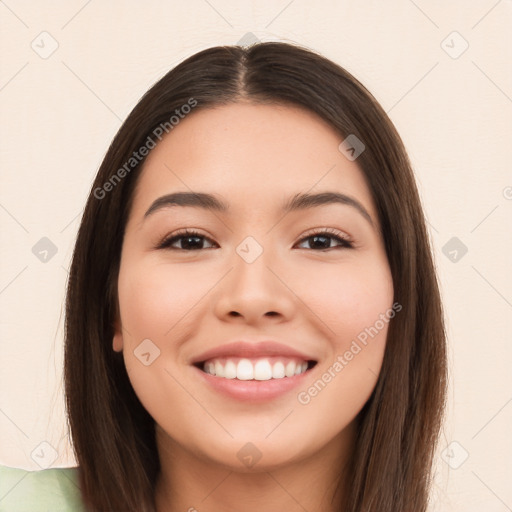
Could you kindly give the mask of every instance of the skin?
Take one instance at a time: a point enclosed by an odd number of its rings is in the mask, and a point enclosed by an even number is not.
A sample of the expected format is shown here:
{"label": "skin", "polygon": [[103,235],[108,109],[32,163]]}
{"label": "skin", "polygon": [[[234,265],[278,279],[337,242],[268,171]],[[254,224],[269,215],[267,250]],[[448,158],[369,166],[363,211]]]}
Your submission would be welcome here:
{"label": "skin", "polygon": [[[136,189],[123,244],[118,285],[120,316],[117,320],[112,349],[121,352],[134,390],[157,424],[157,441],[162,467],[156,490],[157,511],[172,511],[328,511],[340,506],[344,491],[333,493],[342,469],[350,456],[356,433],[356,417],[372,393],[380,370],[386,343],[387,323],[307,405],[299,402],[296,395],[318,380],[366,327],[372,326],[393,305],[393,284],[372,196],[357,162],[348,160],[337,148],[344,138],[314,113],[296,107],[241,103],[193,112],[178,124],[149,154]],[[265,403],[250,403],[223,396],[202,381],[189,361],[207,350],[241,338],[253,340],[271,339],[312,355],[318,362],[303,386]],[[372,216],[374,227],[352,206],[333,204],[282,214],[280,208],[284,201],[298,192],[315,193],[334,190],[357,199]],[[213,212],[191,207],[174,206],[158,210],[144,219],[144,214],[156,198],[174,191],[213,193],[230,204],[230,212]],[[196,250],[182,250],[187,240],[175,241],[174,249],[156,249],[161,240],[184,228],[193,228],[204,236]],[[321,233],[323,227],[338,230],[355,243],[353,248],[342,247],[333,237],[323,241],[329,249],[308,237],[313,230]],[[264,251],[253,263],[246,262],[235,250],[248,235],[254,238]],[[146,367],[133,351],[147,338],[161,351],[159,357]],[[262,455],[258,462],[249,468],[236,454],[250,441]]]}

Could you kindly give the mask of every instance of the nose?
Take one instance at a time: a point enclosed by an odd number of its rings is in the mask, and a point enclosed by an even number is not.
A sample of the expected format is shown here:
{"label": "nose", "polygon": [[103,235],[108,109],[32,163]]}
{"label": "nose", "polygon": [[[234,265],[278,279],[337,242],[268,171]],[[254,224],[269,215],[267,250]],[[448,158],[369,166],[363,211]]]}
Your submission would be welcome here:
{"label": "nose", "polygon": [[273,320],[278,323],[290,320],[295,310],[297,298],[293,291],[293,283],[289,283],[290,275],[280,269],[286,268],[281,262],[277,262],[270,250],[265,250],[255,261],[248,262],[237,254],[233,256],[231,270],[223,279],[217,288],[215,296],[215,313],[222,321],[231,321],[235,319],[246,324],[256,325],[261,322]]}

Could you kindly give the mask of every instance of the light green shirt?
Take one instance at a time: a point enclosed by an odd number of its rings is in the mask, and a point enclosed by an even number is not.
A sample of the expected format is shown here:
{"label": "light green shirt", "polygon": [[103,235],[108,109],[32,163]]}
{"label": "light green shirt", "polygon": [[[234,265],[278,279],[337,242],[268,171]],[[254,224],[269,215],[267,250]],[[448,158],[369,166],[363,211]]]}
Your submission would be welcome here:
{"label": "light green shirt", "polygon": [[52,468],[36,471],[28,471],[21,469],[8,467],[0,465],[0,512],[86,512],[81,497],[78,479],[78,468]]}

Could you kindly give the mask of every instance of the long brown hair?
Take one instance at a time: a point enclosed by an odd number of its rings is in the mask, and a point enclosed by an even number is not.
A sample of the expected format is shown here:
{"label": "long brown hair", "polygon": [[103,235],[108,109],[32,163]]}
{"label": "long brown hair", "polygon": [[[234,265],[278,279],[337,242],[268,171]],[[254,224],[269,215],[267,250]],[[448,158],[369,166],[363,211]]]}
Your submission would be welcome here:
{"label": "long brown hair", "polygon": [[302,106],[320,116],[345,137],[352,133],[366,145],[358,160],[376,205],[394,285],[394,298],[403,308],[390,322],[384,359],[376,387],[358,417],[359,427],[348,479],[342,486],[347,489],[343,512],[425,512],[431,483],[433,457],[443,418],[447,384],[446,341],[442,305],[426,224],[411,165],[400,137],[389,118],[370,92],[342,67],[308,49],[285,43],[269,42],[248,47],[224,46],[210,48],[191,56],[161,78],[140,100],[119,130],[109,148],[94,181],[82,217],[71,264],[66,301],[64,373],[66,404],[73,446],[79,466],[82,496],[90,510],[154,512],[154,490],[160,468],[153,419],[138,400],[127,375],[121,354],[113,351],[114,322],[118,312],[117,282],[124,231],[136,184],[144,159],[131,168],[126,166],[134,151],[145,145],[157,127],[169,122],[170,115],[194,99],[196,110],[241,101]]}

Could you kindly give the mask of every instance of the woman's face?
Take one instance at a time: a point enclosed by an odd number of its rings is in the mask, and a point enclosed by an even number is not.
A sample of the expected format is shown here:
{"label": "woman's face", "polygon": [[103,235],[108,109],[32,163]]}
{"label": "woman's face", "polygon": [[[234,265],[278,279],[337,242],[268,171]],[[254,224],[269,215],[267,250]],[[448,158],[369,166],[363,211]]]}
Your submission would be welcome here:
{"label": "woman's face", "polygon": [[[127,371],[137,396],[156,422],[159,442],[205,461],[244,471],[255,465],[269,468],[301,460],[348,443],[353,421],[373,391],[382,363],[393,298],[393,286],[374,203],[359,166],[338,149],[343,139],[330,126],[310,112],[291,106],[237,104],[194,112],[184,119],[149,153],[136,190],[124,238],[118,284],[120,313],[113,342],[114,351],[122,351]],[[297,200],[300,195],[339,194],[341,201],[330,200]],[[199,194],[167,202],[161,198],[172,193]],[[174,238],[184,230],[193,230],[196,234]],[[205,201],[200,194],[209,194],[216,199]]]}

